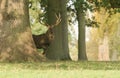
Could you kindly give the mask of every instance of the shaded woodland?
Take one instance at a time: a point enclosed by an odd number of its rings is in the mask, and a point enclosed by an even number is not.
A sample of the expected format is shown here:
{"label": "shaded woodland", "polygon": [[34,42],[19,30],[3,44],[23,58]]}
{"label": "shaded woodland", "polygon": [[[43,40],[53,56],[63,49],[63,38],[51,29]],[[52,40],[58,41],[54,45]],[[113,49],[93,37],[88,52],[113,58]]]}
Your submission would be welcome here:
{"label": "shaded woodland", "polygon": [[120,42],[119,44],[120,36],[119,38],[120,32],[120,13],[119,15],[120,9],[120,1],[114,0],[51,0],[15,0],[0,0],[0,61],[3,62],[37,62],[47,60],[75,60],[82,61],[80,60],[89,61],[116,61],[120,60]]}

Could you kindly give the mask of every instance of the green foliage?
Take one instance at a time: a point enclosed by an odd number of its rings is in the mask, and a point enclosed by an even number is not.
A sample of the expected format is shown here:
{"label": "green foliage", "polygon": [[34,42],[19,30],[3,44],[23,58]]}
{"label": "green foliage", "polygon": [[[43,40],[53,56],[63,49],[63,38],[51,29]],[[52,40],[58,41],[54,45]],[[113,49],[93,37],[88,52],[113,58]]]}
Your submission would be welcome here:
{"label": "green foliage", "polygon": [[[119,57],[120,52],[119,54],[120,50],[120,45],[119,47],[120,43],[119,42],[120,38],[118,34],[120,33],[119,31],[120,25],[119,27],[120,20],[119,22],[120,17],[119,13],[114,14],[110,16],[109,17],[109,13],[103,8],[101,8],[99,12],[98,10],[95,14],[96,21],[100,22],[99,25],[98,31],[93,34],[98,34],[98,36],[99,38],[97,39],[103,39],[105,35],[106,32],[107,34],[107,35],[109,38],[109,45],[110,53],[114,53],[114,51],[116,51]],[[118,59],[119,61],[119,58]]]}
{"label": "green foliage", "polygon": [[37,35],[40,34],[45,33],[47,31],[47,27],[41,24],[40,22],[42,21],[44,13],[41,8],[41,4],[39,3],[43,0],[30,0],[29,3],[29,8],[30,18],[30,22],[32,30],[32,33]]}
{"label": "green foliage", "polygon": [[120,30],[117,30],[119,22],[120,16],[119,14],[120,14],[120,13],[118,13],[116,14],[115,14],[108,18],[105,23],[108,25],[108,30],[110,34],[111,32],[110,36],[114,35],[116,31],[117,32]]}
{"label": "green foliage", "polygon": [[117,12],[120,12],[120,2],[117,0],[89,0],[87,1],[94,5],[93,7],[95,12],[96,10],[99,11],[101,7],[106,9],[106,11],[108,11],[110,15]]}
{"label": "green foliage", "polygon": [[88,9],[92,9],[92,7],[87,1],[83,0],[76,0],[74,3],[76,9],[79,9],[84,12]]}
{"label": "green foliage", "polygon": [[48,0],[41,0],[41,7],[44,8],[42,9],[46,11],[47,6],[48,2]]}
{"label": "green foliage", "polygon": [[32,28],[32,33],[36,35],[38,35],[46,32],[47,31],[47,27],[44,26],[38,23],[35,23],[34,26],[30,27]]}
{"label": "green foliage", "polygon": [[41,20],[45,23],[46,23],[48,19],[47,18],[47,10],[48,4],[48,0],[41,0],[40,4],[41,6],[41,10],[43,11],[43,15],[39,17],[43,17],[42,18]]}
{"label": "green foliage", "polygon": [[113,30],[109,32],[112,32],[110,36],[109,35],[110,40],[109,38],[110,42],[109,41],[110,46],[110,51],[112,52],[117,51],[119,57],[120,55],[120,41],[119,43],[120,39],[120,35],[119,37],[120,31],[119,33],[120,29],[120,25],[119,27],[120,21],[120,17],[119,13],[116,14],[111,16],[111,19],[108,19],[108,25],[111,26],[111,30]]}
{"label": "green foliage", "polygon": [[[86,15],[86,26],[91,27],[99,27],[99,22],[96,22],[94,19],[94,17],[91,18],[87,17],[87,13],[89,9],[90,12],[94,12],[96,7],[93,5],[96,3],[90,3],[89,1],[81,0],[69,0],[67,8],[68,13],[69,17],[68,21],[69,19],[69,24],[72,23],[72,24],[76,23],[77,19],[76,14],[76,10],[78,10],[84,12]],[[73,20],[71,19],[76,18]],[[96,1],[98,0],[94,1],[97,3]]]}
{"label": "green foliage", "polygon": [[[90,6],[91,4],[91,8],[89,8],[92,12],[101,11],[101,8],[103,8],[107,11],[105,12],[108,12],[109,17],[110,16],[119,12],[120,12],[120,2],[117,0],[88,0],[89,4]],[[94,20],[88,20],[89,24],[88,22],[88,26],[95,27],[99,27],[99,22],[98,22],[93,19]],[[119,5],[118,6],[118,4],[119,4]]]}

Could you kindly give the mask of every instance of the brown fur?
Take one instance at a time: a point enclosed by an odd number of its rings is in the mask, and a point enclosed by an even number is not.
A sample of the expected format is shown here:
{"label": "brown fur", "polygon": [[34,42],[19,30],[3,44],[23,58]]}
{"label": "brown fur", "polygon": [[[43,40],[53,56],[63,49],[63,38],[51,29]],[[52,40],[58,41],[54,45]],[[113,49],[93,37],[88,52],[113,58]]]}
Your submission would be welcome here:
{"label": "brown fur", "polygon": [[47,32],[43,34],[39,35],[32,35],[33,37],[34,42],[36,46],[36,48],[41,49],[45,50],[44,51],[44,54],[46,49],[47,49],[51,42],[54,38],[54,36],[52,28],[49,28]]}

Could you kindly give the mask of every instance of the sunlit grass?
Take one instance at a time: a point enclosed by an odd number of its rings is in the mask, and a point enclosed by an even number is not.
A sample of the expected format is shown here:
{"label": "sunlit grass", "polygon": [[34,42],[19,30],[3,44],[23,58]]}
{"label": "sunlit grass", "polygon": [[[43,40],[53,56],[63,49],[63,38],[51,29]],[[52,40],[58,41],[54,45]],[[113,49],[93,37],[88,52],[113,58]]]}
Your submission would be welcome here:
{"label": "sunlit grass", "polygon": [[0,71],[0,78],[120,78],[120,74],[119,76],[120,71],[116,70],[25,70],[17,71],[14,70],[10,71]]}
{"label": "sunlit grass", "polygon": [[9,70],[14,69],[32,69],[37,70],[35,69],[39,70],[43,70],[56,69],[72,70],[74,69],[75,70],[85,69],[94,70],[120,70],[120,62],[96,62],[82,61],[78,62],[70,61],[60,61],[56,62],[52,61],[48,61],[48,62],[33,63],[0,63],[0,69],[4,70],[8,70],[9,68]]}
{"label": "sunlit grass", "polygon": [[33,63],[0,63],[0,78],[120,78],[120,74],[118,73],[120,73],[119,69],[120,71],[120,66],[119,62],[88,62],[84,61],[78,62],[65,61],[63,62],[49,62]]}

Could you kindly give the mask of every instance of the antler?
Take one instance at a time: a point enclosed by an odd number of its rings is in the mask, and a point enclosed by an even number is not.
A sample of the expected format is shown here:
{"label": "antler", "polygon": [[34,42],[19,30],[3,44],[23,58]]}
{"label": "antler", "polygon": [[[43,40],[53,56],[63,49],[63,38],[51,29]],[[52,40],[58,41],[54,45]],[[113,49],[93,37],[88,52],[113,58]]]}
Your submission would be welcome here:
{"label": "antler", "polygon": [[60,13],[59,13],[58,17],[56,13],[55,15],[57,20],[56,20],[55,24],[51,25],[52,27],[53,29],[53,27],[58,25],[61,21],[61,17]]}
{"label": "antler", "polygon": [[41,21],[39,21],[40,23],[41,24],[45,26],[49,27],[50,25]]}
{"label": "antler", "polygon": [[40,21],[41,24],[51,28],[53,28],[53,27],[58,25],[61,21],[61,17],[60,12],[58,16],[57,15],[55,12],[56,19],[57,19],[55,23],[56,24],[50,25],[46,23],[42,23],[44,22]]}

